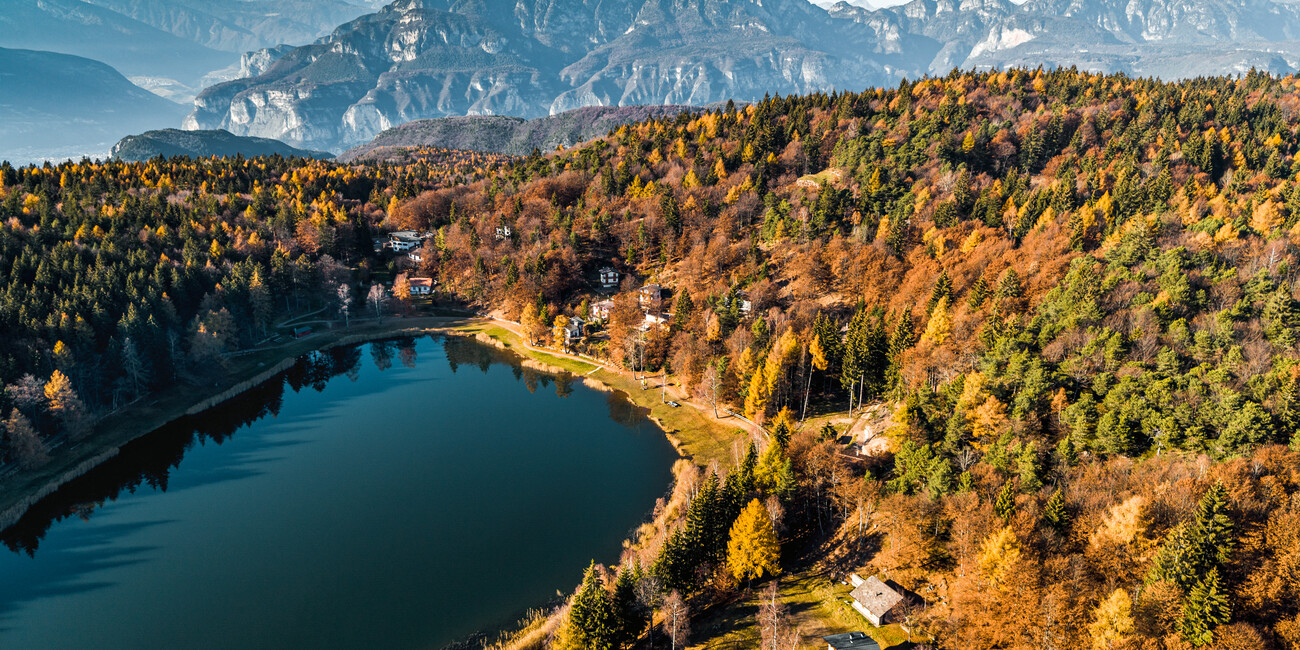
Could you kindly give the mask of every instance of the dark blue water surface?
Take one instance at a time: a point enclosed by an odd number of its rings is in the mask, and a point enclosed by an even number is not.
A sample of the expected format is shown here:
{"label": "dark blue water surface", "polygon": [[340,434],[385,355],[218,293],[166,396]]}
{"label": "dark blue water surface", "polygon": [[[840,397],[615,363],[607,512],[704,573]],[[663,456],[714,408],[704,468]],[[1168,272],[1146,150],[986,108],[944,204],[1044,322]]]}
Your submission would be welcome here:
{"label": "dark blue water surface", "polygon": [[47,498],[2,537],[9,550],[0,550],[0,648],[438,648],[478,631],[494,629],[576,585],[589,561],[615,562],[624,539],[668,487],[674,452],[660,431],[622,397],[519,367],[514,357],[465,339],[421,338],[370,344],[310,355],[281,378],[199,416],[175,423],[126,446],[120,456]]}

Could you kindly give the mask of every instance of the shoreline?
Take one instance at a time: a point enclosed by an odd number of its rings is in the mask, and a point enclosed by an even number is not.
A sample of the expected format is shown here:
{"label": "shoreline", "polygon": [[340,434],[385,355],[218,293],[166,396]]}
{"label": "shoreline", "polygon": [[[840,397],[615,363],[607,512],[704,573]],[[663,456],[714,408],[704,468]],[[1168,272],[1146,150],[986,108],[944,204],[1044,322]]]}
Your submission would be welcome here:
{"label": "shoreline", "polygon": [[[646,410],[645,416],[661,430],[680,457],[698,463],[689,443],[678,436],[682,432],[654,414],[654,408],[637,399],[632,391],[613,384],[611,379],[622,376],[596,364],[574,358],[570,359],[532,350],[520,340],[522,350],[492,333],[495,328],[508,336],[518,336],[499,321],[480,317],[431,317],[394,318],[382,324],[368,324],[367,329],[328,330],[308,340],[292,341],[276,349],[256,351],[233,361],[230,375],[216,384],[222,389],[195,402],[185,398],[195,390],[195,386],[175,386],[150,396],[147,400],[106,416],[89,437],[52,455],[50,462],[34,470],[14,472],[0,481],[0,532],[15,524],[38,502],[117,455],[123,446],[183,417],[192,416],[217,406],[273,379],[293,366],[304,354],[402,336],[442,335],[464,337],[517,355],[524,367],[554,375],[569,374],[579,378],[589,387],[608,392],[622,392],[631,403]],[[543,356],[561,362],[594,366],[594,370],[583,373],[537,358]],[[606,380],[591,375],[614,375]],[[700,418],[705,424],[711,424],[701,413]]]}

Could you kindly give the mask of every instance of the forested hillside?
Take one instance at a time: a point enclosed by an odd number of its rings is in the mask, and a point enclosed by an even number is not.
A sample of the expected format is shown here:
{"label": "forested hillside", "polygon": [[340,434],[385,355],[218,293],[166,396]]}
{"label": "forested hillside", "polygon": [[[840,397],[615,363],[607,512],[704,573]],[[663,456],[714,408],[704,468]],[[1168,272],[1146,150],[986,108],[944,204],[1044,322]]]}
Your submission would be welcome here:
{"label": "forested hillside", "polygon": [[[683,473],[677,491],[626,554],[622,577],[607,590],[593,568],[554,641],[560,647],[623,646],[644,629],[645,608],[696,608],[722,601],[774,568],[766,533],[775,522],[785,543],[783,561],[885,573],[929,603],[911,617],[913,628],[942,647],[1300,647],[1299,498],[1297,326],[1296,269],[1300,229],[1297,79],[1252,75],[1171,83],[1076,72],[1015,71],[948,76],[858,93],[771,98],[755,105],[646,121],[576,148],[509,162],[447,151],[411,165],[370,167],[272,158],[3,169],[0,244],[2,364],[11,459],[31,461],[30,419],[48,436],[76,429],[75,411],[107,408],[153,383],[218,371],[220,352],[254,343],[277,313],[308,309],[340,282],[368,282],[373,237],[386,230],[432,231],[419,262],[447,297],[518,318],[538,342],[553,339],[557,319],[590,315],[598,268],[611,265],[626,274],[606,324],[577,347],[625,367],[667,374],[704,404],[730,405],[771,429],[735,467]],[[878,401],[891,405],[888,453],[850,462],[836,432],[800,421]],[[631,290],[648,281],[664,285],[667,323],[641,332],[644,315]]]}

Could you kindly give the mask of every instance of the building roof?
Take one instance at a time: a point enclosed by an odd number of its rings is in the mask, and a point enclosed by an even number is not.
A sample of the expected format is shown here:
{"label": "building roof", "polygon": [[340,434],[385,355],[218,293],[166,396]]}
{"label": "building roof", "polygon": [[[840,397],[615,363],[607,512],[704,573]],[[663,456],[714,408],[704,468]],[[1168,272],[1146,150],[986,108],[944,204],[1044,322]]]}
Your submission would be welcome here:
{"label": "building roof", "polygon": [[409,286],[414,287],[433,287],[433,281],[431,278],[413,277],[408,279]]}
{"label": "building roof", "polygon": [[864,581],[851,592],[851,596],[865,609],[877,617],[882,617],[903,600],[903,596],[888,586],[877,577],[873,576]]}
{"label": "building roof", "polygon": [[879,644],[863,632],[857,631],[848,633],[839,634],[823,637],[830,647],[836,650],[880,650]]}

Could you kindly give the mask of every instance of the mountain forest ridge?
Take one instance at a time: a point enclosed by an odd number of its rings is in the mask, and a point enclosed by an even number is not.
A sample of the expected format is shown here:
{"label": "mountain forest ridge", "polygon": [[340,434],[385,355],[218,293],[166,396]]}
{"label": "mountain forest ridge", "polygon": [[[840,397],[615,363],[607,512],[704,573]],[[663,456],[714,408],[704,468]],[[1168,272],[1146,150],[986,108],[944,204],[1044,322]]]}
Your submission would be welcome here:
{"label": "mountain forest ridge", "polygon": [[803,0],[623,0],[570,2],[539,0],[500,5],[460,0],[401,0],[344,25],[314,44],[275,53],[278,58],[260,75],[213,86],[199,95],[185,128],[225,128],[233,133],[280,139],[294,145],[337,152],[364,143],[394,125],[421,118],[484,114],[535,117],[591,105],[673,104],[700,105],[730,100],[755,101],[766,95],[857,89],[961,69],[1040,65],[1178,78],[1261,69],[1285,74],[1300,66],[1300,7],[1263,0],[1031,0],[1020,5],[1006,0],[920,0],[873,11],[840,2],[825,11]]}
{"label": "mountain forest ridge", "polygon": [[[516,318],[537,344],[559,346],[567,318],[591,316],[596,272],[611,265],[628,277],[597,334],[575,345],[613,365],[665,376],[699,403],[733,407],[772,430],[733,466],[682,470],[676,491],[624,554],[620,584],[593,566],[572,603],[538,626],[532,639],[556,648],[624,647],[647,627],[644,609],[615,607],[637,581],[663,596],[682,595],[696,613],[734,600],[747,580],[729,545],[739,522],[776,516],[782,567],[886,574],[929,603],[909,613],[908,630],[940,647],[1077,647],[1294,649],[1300,642],[1300,323],[1300,81],[1255,73],[1171,83],[1113,75],[1021,70],[956,74],[857,93],[809,94],[647,120],[574,148],[512,160],[461,151],[377,166],[272,158],[86,163],[0,169],[0,323],[6,462],[37,466],[107,409],[173,383],[209,384],[226,353],[254,346],[282,316],[322,309],[341,320],[376,275],[407,272],[408,260],[374,253],[374,241],[398,230],[430,231],[413,272],[436,279],[446,299]],[[877,431],[891,451],[851,465],[834,422],[798,427],[800,414],[878,401],[893,412]],[[668,321],[639,334],[645,316],[634,292],[643,281],[667,286]],[[798,626],[779,610],[762,629],[787,640]]]}

